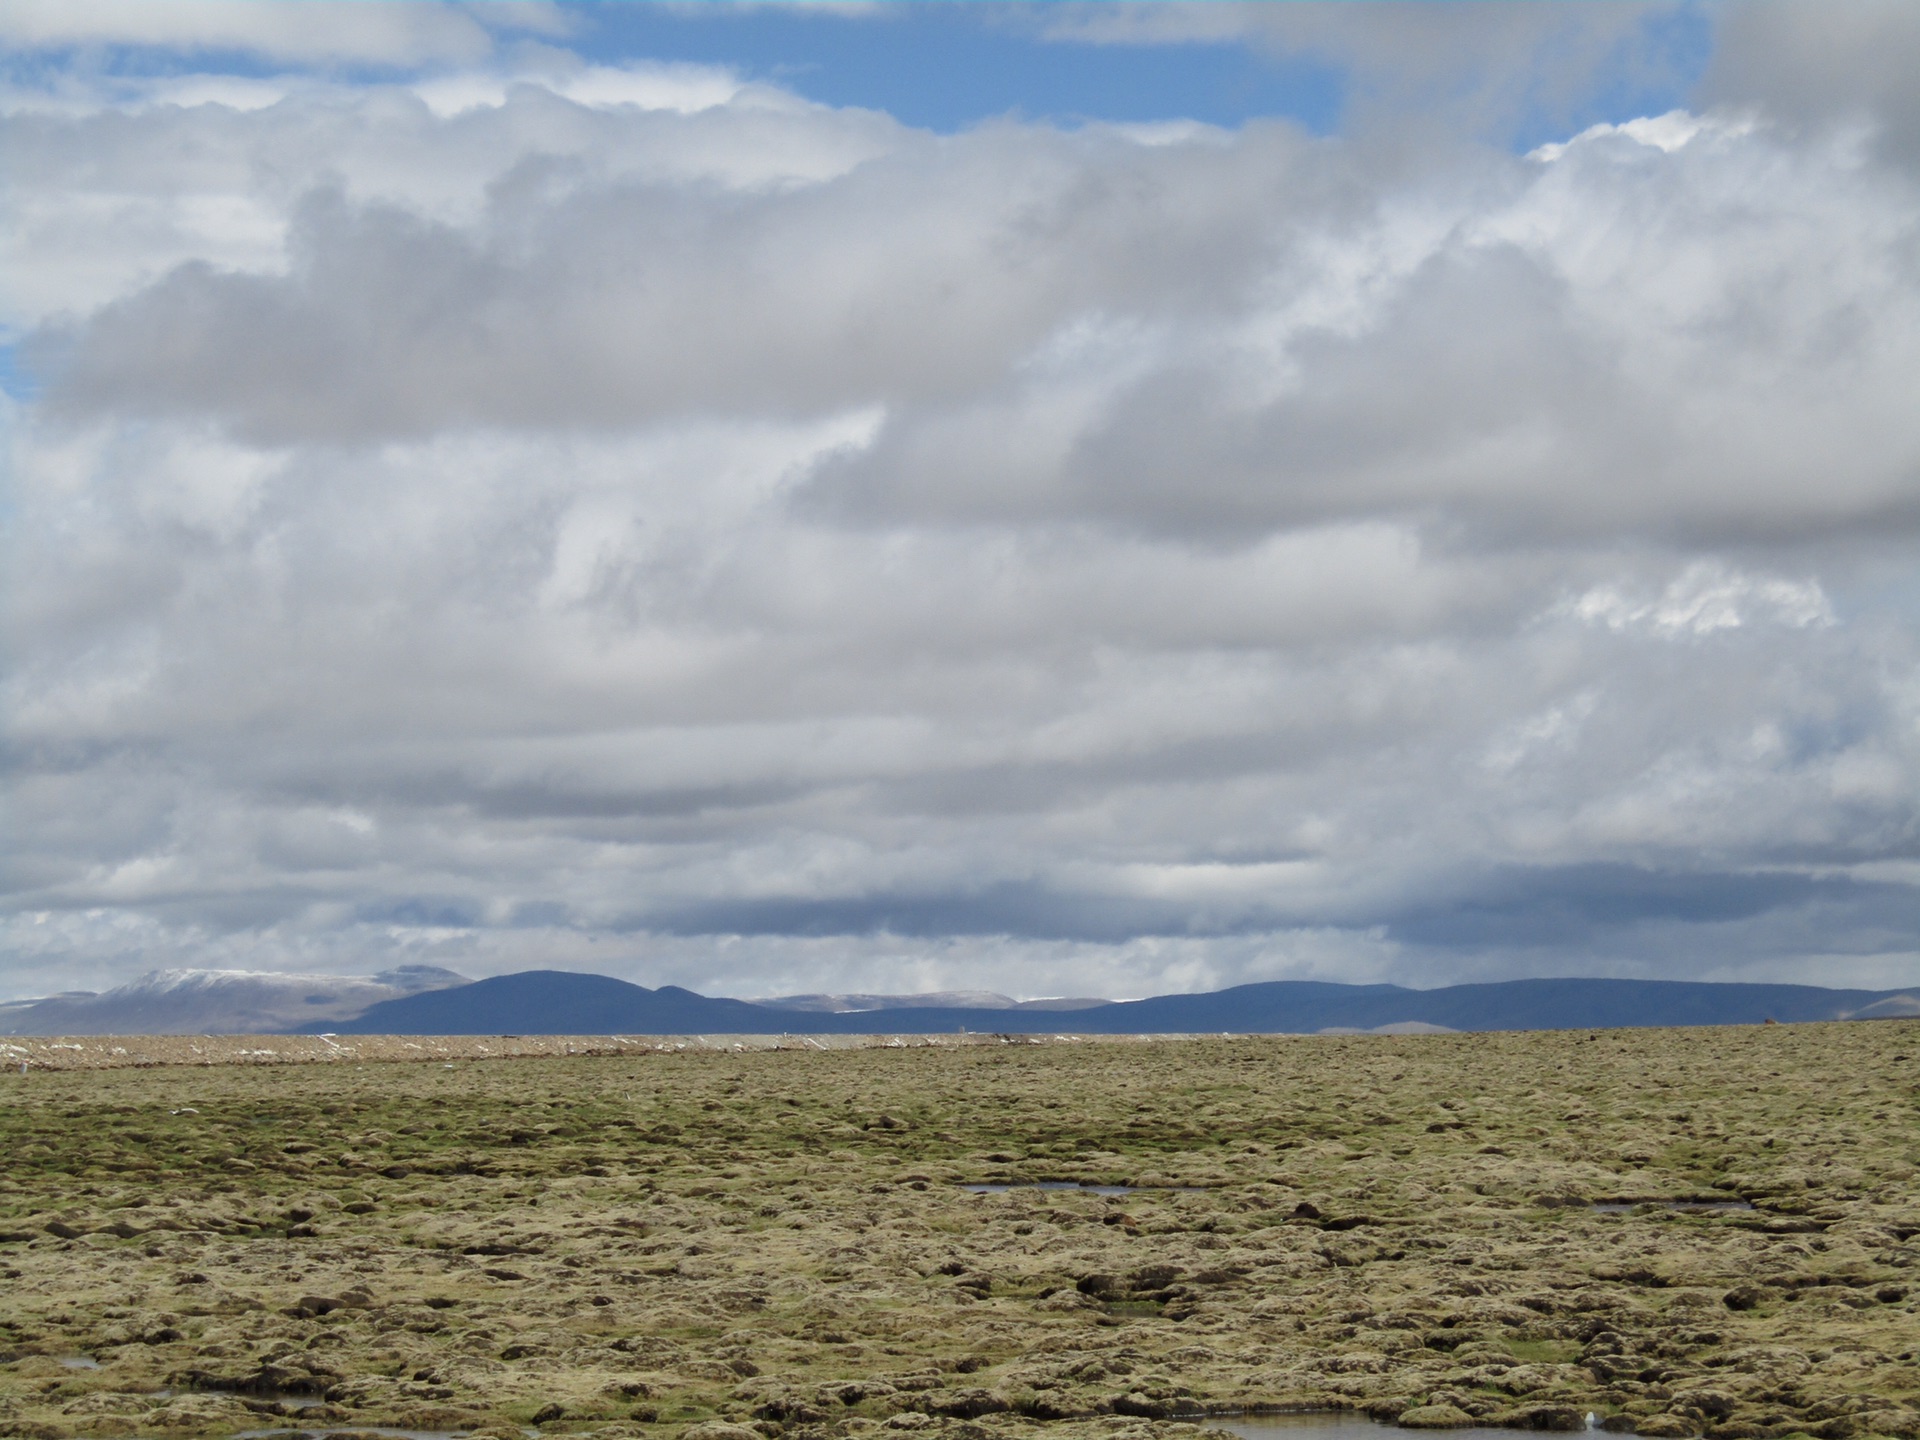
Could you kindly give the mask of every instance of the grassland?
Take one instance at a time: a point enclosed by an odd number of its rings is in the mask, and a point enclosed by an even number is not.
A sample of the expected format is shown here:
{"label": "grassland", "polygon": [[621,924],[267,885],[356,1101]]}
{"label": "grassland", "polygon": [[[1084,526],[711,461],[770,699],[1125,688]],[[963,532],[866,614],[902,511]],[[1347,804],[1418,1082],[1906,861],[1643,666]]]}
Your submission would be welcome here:
{"label": "grassland", "polygon": [[[1591,1410],[1612,1429],[1657,1436],[1920,1436],[1920,1025],[1890,1022],[1709,1030],[1416,1037],[1314,1037],[862,1050],[645,1053],[316,1065],[170,1065],[0,1074],[0,1436],[218,1436],[251,1429],[379,1426],[721,1440],[925,1432],[933,1440],[1166,1433],[1182,1416],[1273,1407],[1342,1407],[1408,1423],[1577,1427]],[[964,1192],[958,1183],[1046,1179],[1133,1184],[1136,1193]],[[1597,1211],[1585,1201],[1744,1197],[1755,1209]]]}

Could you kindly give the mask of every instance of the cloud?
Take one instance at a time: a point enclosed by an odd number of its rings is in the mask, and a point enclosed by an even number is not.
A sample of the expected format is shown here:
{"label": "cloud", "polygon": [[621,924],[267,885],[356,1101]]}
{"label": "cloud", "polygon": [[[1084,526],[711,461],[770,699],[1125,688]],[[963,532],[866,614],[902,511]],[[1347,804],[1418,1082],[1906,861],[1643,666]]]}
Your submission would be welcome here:
{"label": "cloud", "polygon": [[1830,605],[1817,582],[1764,579],[1728,573],[1724,567],[1708,562],[1697,562],[1668,585],[1659,597],[1650,599],[1630,598],[1612,585],[1596,587],[1569,603],[1570,612],[1582,619],[1603,624],[1616,631],[1639,626],[1666,637],[1699,636],[1764,620],[1799,628],[1836,623]]}
{"label": "cloud", "polygon": [[[570,193],[653,187],[666,196],[707,185],[749,190],[797,185],[845,173],[897,141],[897,127],[874,113],[809,112],[802,121],[758,88],[698,115],[682,115],[665,103],[651,112],[579,104],[529,77],[501,89],[501,73],[489,70],[448,81],[449,91],[502,100],[439,116],[414,92],[430,81],[352,88],[309,77],[168,77],[69,95],[50,108],[25,105],[6,120],[12,183],[0,197],[0,324],[11,334],[60,317],[79,317],[135,295],[183,266],[204,266],[219,286],[246,276],[285,276],[290,240],[360,214],[370,244],[381,215],[415,231],[419,262],[438,263],[437,244],[459,258],[495,204],[533,220]],[[704,83],[714,72],[662,68],[667,83]],[[547,78],[562,86],[584,66]],[[190,268],[170,293],[190,290]]]}
{"label": "cloud", "polygon": [[1909,60],[1920,43],[1920,14],[1899,0],[1844,0],[1818,6],[1758,0],[1752,4],[1729,7],[1719,21],[1713,58],[1704,80],[1703,95],[1716,103],[1760,108],[1775,118],[1815,130],[1866,123],[1872,128],[1878,152],[1911,171],[1920,161],[1920,91],[1913,83]]}
{"label": "cloud", "polygon": [[181,51],[235,51],[274,60],[310,63],[341,62],[403,66],[437,62],[469,63],[488,55],[493,43],[485,21],[555,34],[559,19],[550,7],[534,4],[459,6],[437,3],[398,5],[334,5],[315,0],[261,6],[242,0],[175,0],[158,5],[136,0],[93,0],[81,6],[57,0],[17,0],[0,13],[0,42],[17,52],[105,46],[153,47]]}
{"label": "cloud", "polygon": [[[1920,434],[1906,400],[1920,325],[1904,257],[1920,208],[1915,188],[1864,170],[1839,141],[1797,148],[1736,125],[1671,115],[1653,126],[1596,128],[1534,160],[1478,155],[1413,180],[1280,131],[1144,147],[1117,133],[990,130],[949,141],[875,133],[852,167],[813,180],[708,197],[675,179],[514,174],[466,224],[320,189],[287,204],[287,267],[268,273],[191,263],[41,339],[55,412],[202,416],[262,444],[408,437],[475,423],[534,428],[646,424],[668,415],[885,409],[879,440],[822,472],[816,503],[846,513],[956,520],[1020,514],[1219,534],[1446,507],[1497,528],[1731,538],[1911,522]],[[661,124],[736,123],[726,105]]]}
{"label": "cloud", "polygon": [[1590,126],[1568,141],[1545,144],[1531,152],[1529,158],[1548,163],[1562,159],[1573,146],[1618,136],[1671,154],[1705,134],[1722,135],[1737,138],[1750,134],[1755,127],[1751,120],[1698,115],[1676,110],[1661,115],[1641,117],[1618,123],[1603,123]]}
{"label": "cloud", "polygon": [[[954,987],[1127,995],[1290,975],[1423,982],[1567,972],[1894,981],[1910,977],[1920,856],[1920,672],[1911,563],[1920,479],[1915,182],[1856,122],[1798,126],[1756,103],[1571,124],[1530,156],[1445,135],[993,124],[941,137],[702,69],[542,58],[373,84],[297,75],[280,90],[106,96],[9,114],[0,326],[25,342],[38,396],[1,400],[8,448],[0,939],[20,990],[104,983],[168,963],[338,971],[420,961],[480,974],[554,963],[738,993]],[[1367,40],[1413,53],[1427,20]]]}
{"label": "cloud", "polygon": [[1424,129],[1458,129],[1497,136],[1549,126],[1561,130],[1605,90],[1671,94],[1689,82],[1693,47],[1673,32],[1687,28],[1691,9],[1677,0],[1517,5],[1470,0],[1441,7],[1404,0],[1366,5],[1229,3],[1072,4],[1041,7],[1034,14],[1044,33],[1057,42],[1130,45],[1245,44],[1275,56],[1330,64],[1343,78],[1351,120],[1363,125],[1415,124]]}
{"label": "cloud", "polygon": [[[1221,167],[1110,136],[1031,138],[1004,127],[957,148],[918,135],[824,183],[737,195],[716,204],[682,186],[636,183],[498,193],[494,213],[478,231],[428,224],[395,207],[357,208],[317,193],[296,214],[290,275],[263,278],[189,266],[98,315],[70,344],[68,403],[153,411],[212,410],[256,436],[289,438],[418,433],[482,413],[503,424],[632,423],[688,408],[815,410],[983,384],[1077,311],[1119,296],[1130,282],[1218,244],[1219,196],[1200,193]],[[1097,148],[1138,183],[1114,185],[1074,152]],[[1185,215],[1188,192],[1209,208]]]}
{"label": "cloud", "polygon": [[447,116],[482,107],[498,107],[505,103],[508,90],[516,84],[534,84],[575,103],[596,108],[633,107],[637,109],[694,113],[729,103],[747,87],[736,73],[723,67],[689,64],[642,63],[617,66],[591,65],[565,66],[537,77],[503,72],[492,75],[468,71],[441,75],[419,82],[413,88],[437,115]]}
{"label": "cloud", "polygon": [[1912,888],[1902,885],[1863,885],[1846,878],[1819,878],[1791,873],[1716,873],[1660,872],[1618,865],[1590,864],[1544,869],[1512,869],[1485,875],[1477,892],[1450,897],[1442,905],[1412,908],[1389,923],[1388,933],[1399,941],[1483,951],[1489,947],[1560,948],[1591,945],[1596,932],[1621,931],[1640,934],[1677,921],[1697,935],[1701,927],[1732,925],[1765,917],[1777,923],[1780,912],[1816,912],[1829,923],[1838,916],[1849,930],[1868,922],[1896,936],[1904,930],[1901,913],[1914,899]]}

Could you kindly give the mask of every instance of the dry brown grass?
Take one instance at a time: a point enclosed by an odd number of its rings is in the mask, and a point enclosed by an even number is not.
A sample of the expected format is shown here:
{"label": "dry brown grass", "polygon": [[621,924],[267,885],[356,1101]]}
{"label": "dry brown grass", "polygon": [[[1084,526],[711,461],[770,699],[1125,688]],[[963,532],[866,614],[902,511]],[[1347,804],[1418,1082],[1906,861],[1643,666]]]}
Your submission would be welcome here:
{"label": "dry brown grass", "polygon": [[[210,1435],[289,1422],[285,1394],[325,1400],[302,1423],[662,1435],[719,1422],[800,1440],[911,1428],[953,1437],[1162,1429],[1183,1413],[1299,1405],[1554,1428],[1594,1411],[1648,1435],[1920,1435],[1920,1249],[1920,1025],[1891,1023],[1736,1029],[1418,1037],[1303,1037],[914,1048],[581,1052],[588,1042],[519,1042],[546,1055],[466,1059],[481,1042],[363,1041],[330,1064],[164,1062],[162,1041],[103,1041],[97,1052],[49,1051],[3,1084],[0,1435]],[[1754,1211],[1596,1213],[1581,1200],[1707,1195],[1750,1198]],[[958,1181],[1069,1179],[1161,1187],[1113,1198],[1078,1192],[965,1193]],[[296,1043],[194,1041],[238,1052]]]}

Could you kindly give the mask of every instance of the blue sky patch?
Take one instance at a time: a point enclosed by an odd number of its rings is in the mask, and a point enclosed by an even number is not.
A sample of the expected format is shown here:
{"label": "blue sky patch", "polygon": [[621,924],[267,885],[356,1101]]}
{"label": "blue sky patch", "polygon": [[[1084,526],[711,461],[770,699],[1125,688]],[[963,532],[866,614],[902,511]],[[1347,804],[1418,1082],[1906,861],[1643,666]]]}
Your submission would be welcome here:
{"label": "blue sky patch", "polygon": [[741,10],[632,4],[568,5],[581,21],[569,47],[600,64],[646,58],[728,65],[753,78],[772,81],[822,103],[882,110],[913,126],[949,133],[1010,112],[1029,118],[1145,122],[1182,118],[1233,127],[1253,118],[1284,117],[1318,134],[1335,130],[1345,101],[1344,78],[1336,68],[1310,61],[1264,56],[1241,44],[1098,45],[1047,40],[1009,22],[998,7],[934,4],[898,4],[878,16],[845,16],[797,6]]}

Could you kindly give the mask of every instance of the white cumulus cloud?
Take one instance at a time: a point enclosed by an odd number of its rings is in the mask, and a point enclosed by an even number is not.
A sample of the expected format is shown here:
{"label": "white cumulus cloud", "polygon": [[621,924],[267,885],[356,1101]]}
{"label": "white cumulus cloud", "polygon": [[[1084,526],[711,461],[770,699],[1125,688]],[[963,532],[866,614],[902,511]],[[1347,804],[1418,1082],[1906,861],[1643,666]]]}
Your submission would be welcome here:
{"label": "white cumulus cloud", "polygon": [[[704,66],[587,60],[498,40],[545,12],[349,5],[303,40],[284,6],[14,9],[16,48],[132,44],[264,55],[284,78],[172,72],[137,93],[73,73],[1,116],[0,326],[25,377],[0,404],[7,448],[0,939],[16,992],[207,964],[322,972],[435,962],[475,974],[556,963],[740,994],[941,987],[1122,995],[1291,975],[1426,982],[1568,971],[1886,980],[1919,948],[1910,865],[1920,827],[1920,533],[1920,192],[1881,112],[1814,103],[1757,59],[1776,31],[1738,11],[1742,49],[1689,109],[1565,130],[1537,153],[1369,120],[1330,138],[1282,124],[1059,127],[1010,117],[942,136]],[[1222,23],[1352,63],[1415,109],[1442,71],[1420,57],[1437,11],[1062,11],[1065,30]],[[1498,6],[1461,13],[1496,55],[1531,57],[1576,23],[1580,65],[1631,41],[1655,10]],[[343,78],[341,60],[416,69]]]}

